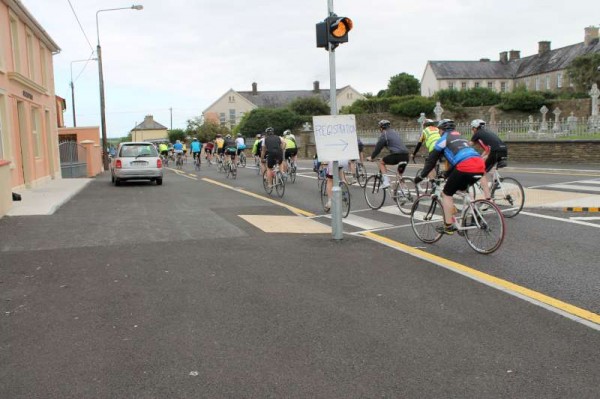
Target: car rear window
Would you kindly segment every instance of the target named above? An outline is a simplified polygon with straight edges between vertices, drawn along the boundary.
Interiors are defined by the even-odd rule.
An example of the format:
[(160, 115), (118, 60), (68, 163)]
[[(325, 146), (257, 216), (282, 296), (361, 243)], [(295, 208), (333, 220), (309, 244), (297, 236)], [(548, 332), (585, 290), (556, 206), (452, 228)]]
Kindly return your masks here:
[(129, 145), (125, 145), (121, 147), (120, 153), (120, 157), (157, 157), (158, 154), (154, 146), (150, 144), (131, 144)]

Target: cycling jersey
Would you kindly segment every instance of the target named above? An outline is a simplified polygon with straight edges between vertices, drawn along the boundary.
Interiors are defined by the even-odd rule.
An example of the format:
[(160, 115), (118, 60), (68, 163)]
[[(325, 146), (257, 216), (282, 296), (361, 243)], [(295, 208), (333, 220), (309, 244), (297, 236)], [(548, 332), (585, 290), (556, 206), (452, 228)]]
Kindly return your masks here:
[(191, 151), (194, 152), (200, 152), (203, 144), (198, 141), (193, 141), (191, 144)]
[(398, 153), (407, 154), (409, 153), (407, 148), (402, 141), (399, 135), (399, 133), (392, 129), (386, 129), (382, 131), (382, 132), (371, 156), (371, 159), (374, 159), (381, 151), (386, 146), (391, 153)]
[(174, 152), (178, 153), (182, 153), (183, 151), (183, 145), (180, 143), (175, 143), (173, 146)]
[(224, 148), (223, 147), (225, 141), (223, 140), (225, 139), (220, 138), (216, 138), (218, 139), (215, 139), (215, 143), (218, 149)]
[(168, 151), (168, 146), (166, 144), (162, 143), (160, 144), (159, 145), (159, 152), (162, 153), (166, 151)]
[(494, 133), (484, 128), (479, 128), (471, 138), (471, 142), (479, 144), (487, 151), (489, 150), (493, 151), (502, 150), (506, 150), (506, 144)]
[(425, 146), (429, 152), (433, 151), (434, 144), (441, 138), (440, 133), (438, 128), (431, 126), (429, 126), (422, 130), (422, 136), (421, 134), (420, 142), (424, 143)]
[(237, 151), (237, 146), (235, 140), (231, 138), (227, 138), (224, 140), (224, 144), (223, 146), (226, 150), (231, 152), (233, 151)]
[(237, 149), (244, 149), (246, 148), (245, 141), (243, 137), (239, 137), (238, 139), (237, 137), (235, 141)]
[(435, 166), (439, 158), (443, 155), (449, 163), (452, 169), (456, 169), (462, 172), (475, 173), (483, 172), (484, 166), (483, 160), (477, 152), (469, 144), (467, 140), (463, 138), (461, 134), (457, 131), (447, 130), (435, 144), (433, 150), (430, 154), (425, 163), (421, 176), (426, 176)]
[(285, 137), (286, 149), (287, 150), (296, 149), (297, 147), (296, 142), (294, 137), (290, 135)]
[(253, 145), (252, 152), (253, 155), (258, 155), (260, 154), (261, 144), (262, 143), (261, 139), (256, 139)]

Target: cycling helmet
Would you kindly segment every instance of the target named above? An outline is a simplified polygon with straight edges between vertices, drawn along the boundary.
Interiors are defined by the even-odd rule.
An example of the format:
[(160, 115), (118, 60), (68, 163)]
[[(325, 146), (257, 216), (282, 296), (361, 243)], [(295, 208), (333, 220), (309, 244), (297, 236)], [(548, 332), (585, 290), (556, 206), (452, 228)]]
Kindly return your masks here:
[(216, 136), (217, 138), (221, 138), (223, 136), (221, 134), (217, 134)]
[(425, 119), (423, 122), (423, 127), (435, 126), (437, 124), (436, 121), (435, 121), (431, 119)]
[(381, 128), (385, 129), (390, 127), (391, 125), (391, 123), (387, 120), (380, 120), (378, 124), (380, 128)]
[(289, 130), (286, 130), (283, 132), (284, 136), (291, 135), (291, 130), (287, 129)]
[(239, 133), (238, 132), (237, 137), (242, 137), (242, 135), (243, 134)]
[(257, 134), (256, 137), (258, 139), (260, 139), (262, 137), (261, 134)]
[(265, 133), (270, 134), (274, 133), (274, 129), (271, 127), (269, 127), (265, 129)]
[(227, 134), (226, 137), (227, 138), (231, 138), (232, 137), (231, 134)]
[(472, 129), (473, 128), (478, 129), (478, 128), (483, 127), (487, 124), (486, 123), (484, 120), (480, 119), (476, 119), (472, 121), (470, 125)]
[(441, 119), (438, 124), (438, 128), (443, 131), (450, 130), (454, 130), (455, 128), (455, 123), (453, 120), (449, 119)]
[(194, 137), (193, 140), (194, 141), (198, 141), (198, 138)]

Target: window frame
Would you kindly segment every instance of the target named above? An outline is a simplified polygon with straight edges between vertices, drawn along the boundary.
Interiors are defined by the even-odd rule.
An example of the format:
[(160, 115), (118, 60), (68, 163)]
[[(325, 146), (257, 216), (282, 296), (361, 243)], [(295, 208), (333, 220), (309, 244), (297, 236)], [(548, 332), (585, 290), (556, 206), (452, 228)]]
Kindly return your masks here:
[(35, 37), (32, 32), (28, 29), (26, 29), (26, 38), (25, 42), (27, 61), (27, 70), (28, 74), (27, 75), (30, 80), (35, 81), (36, 72), (35, 68), (34, 45), (34, 39)]
[(16, 72), (21, 73), (22, 68), (20, 55), (19, 24), (19, 19), (15, 16), (9, 13), (9, 21), (10, 29), (9, 27), (10, 34), (10, 38), (12, 57), (13, 70)]
[(40, 114), (40, 109), (37, 107), (31, 107), (31, 116), (30, 123), (31, 121), (30, 129), (32, 134), (33, 154), (36, 159), (42, 158), (42, 147), (41, 142), (42, 138)]

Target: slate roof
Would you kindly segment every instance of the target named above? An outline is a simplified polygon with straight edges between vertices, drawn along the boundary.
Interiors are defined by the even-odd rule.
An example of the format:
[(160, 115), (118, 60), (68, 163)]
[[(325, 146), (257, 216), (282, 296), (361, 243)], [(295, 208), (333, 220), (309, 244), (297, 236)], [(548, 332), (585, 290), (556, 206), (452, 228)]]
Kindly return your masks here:
[(438, 79), (512, 79), (541, 74), (566, 69), (575, 58), (579, 56), (594, 53), (600, 53), (600, 41), (596, 40), (595, 43), (586, 46), (583, 42), (553, 50), (547, 52), (542, 54), (537, 54), (519, 59), (503, 63), (499, 61), (431, 61), (429, 62), (435, 75)]
[[(329, 102), (330, 96), (330, 89), (322, 89), (317, 92), (313, 90), (278, 91), (259, 91), (255, 94), (251, 91), (236, 91), (242, 96), (252, 103), (261, 108), (276, 108), (285, 107), (295, 100), (301, 98), (310, 98), (316, 96), (322, 98), (325, 102)], [(347, 87), (341, 88), (336, 90), (337, 94)]]
[(143, 122), (137, 125), (133, 130), (168, 130), (168, 128), (157, 122), (152, 119), (145, 118), (144, 122)]

